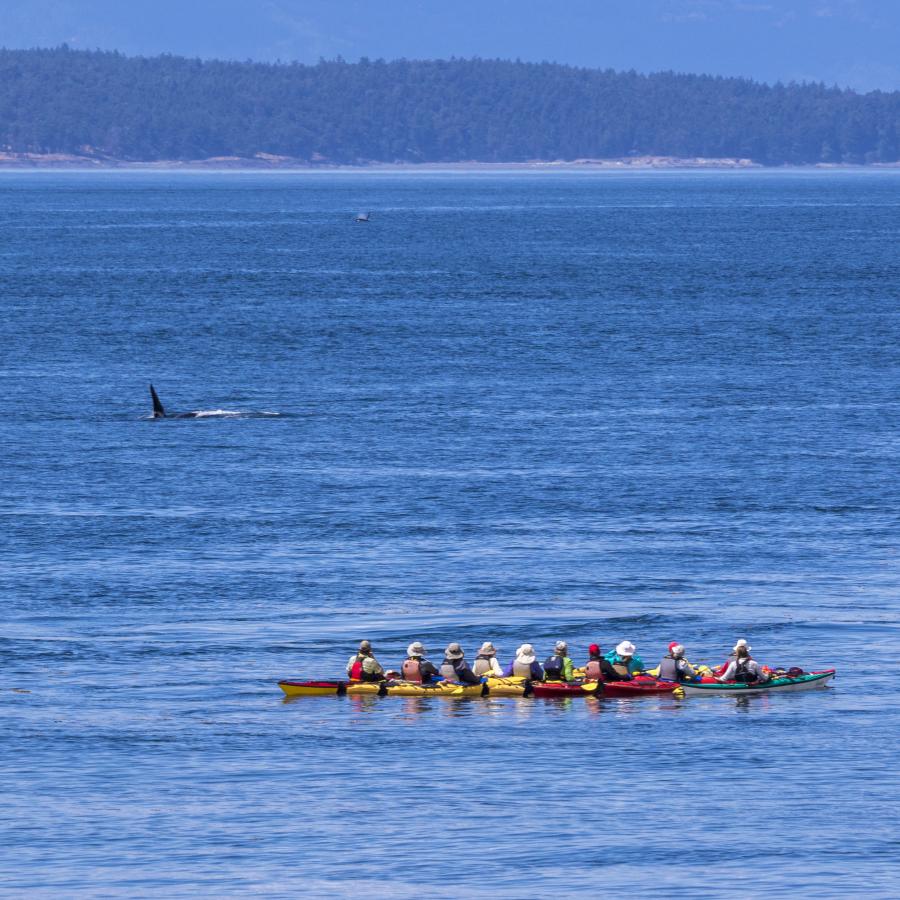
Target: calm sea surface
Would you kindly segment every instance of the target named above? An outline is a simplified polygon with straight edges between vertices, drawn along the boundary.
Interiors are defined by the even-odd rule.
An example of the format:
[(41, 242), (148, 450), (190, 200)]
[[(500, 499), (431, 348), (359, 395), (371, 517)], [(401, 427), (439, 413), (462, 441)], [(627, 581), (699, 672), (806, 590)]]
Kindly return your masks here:
[[(544, 174), (213, 174), (0, 173), (0, 604), (0, 892), (11, 897), (349, 896), (510, 898), (659, 893), (895, 897), (900, 894), (896, 694), (900, 576), (900, 173)], [(533, 641), (543, 659), (563, 636), (580, 662), (589, 643), (631, 639), (652, 663), (677, 639), (693, 661), (720, 662), (742, 636), (764, 663), (840, 669), (833, 690), (766, 698), (619, 701), (282, 699), (278, 678), (337, 676), (363, 636), (391, 666), (416, 637), (439, 659), (445, 643), (495, 641), (505, 661), (520, 642)], [(150, 421), (149, 380), (171, 410), (232, 411), (193, 419)]]

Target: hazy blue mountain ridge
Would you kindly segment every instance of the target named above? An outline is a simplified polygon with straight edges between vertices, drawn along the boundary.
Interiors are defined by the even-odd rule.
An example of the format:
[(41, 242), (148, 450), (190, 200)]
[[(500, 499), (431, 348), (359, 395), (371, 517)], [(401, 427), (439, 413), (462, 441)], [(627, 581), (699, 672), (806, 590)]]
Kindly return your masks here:
[(117, 53), (61, 49), (0, 51), (0, 148), (12, 153), (97, 153), (125, 160), (183, 160), (268, 153), (306, 160), (412, 162), (564, 160), (645, 155), (748, 158), (764, 164), (896, 162), (900, 157), (900, 92), (861, 94), (817, 84), (766, 85), (742, 79), (665, 72), (652, 75), (495, 60), (377, 61), (324, 61), (316, 66), (207, 61), (170, 56), (129, 58)]

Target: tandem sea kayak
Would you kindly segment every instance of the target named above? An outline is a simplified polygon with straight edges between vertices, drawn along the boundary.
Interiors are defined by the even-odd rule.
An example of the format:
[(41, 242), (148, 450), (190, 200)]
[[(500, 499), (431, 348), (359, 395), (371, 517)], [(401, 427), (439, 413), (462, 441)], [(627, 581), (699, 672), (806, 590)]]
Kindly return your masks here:
[(679, 685), (687, 696), (711, 695), (728, 696), (745, 696), (751, 694), (760, 694), (811, 690), (825, 687), (836, 675), (835, 669), (814, 673), (806, 673), (793, 677), (775, 677), (763, 683), (740, 683), (736, 682), (720, 683), (686, 683)]
[(631, 698), (654, 695), (674, 694), (682, 685), (675, 682), (661, 681), (651, 677), (637, 675), (632, 680), (626, 681), (603, 682), (602, 687), (602, 695), (607, 698)]
[(342, 696), (346, 694), (363, 694), (378, 695), (384, 693), (385, 685), (381, 683), (357, 683), (335, 680), (320, 680), (290, 681), (284, 680), (277, 683), (287, 697), (310, 696)]
[(445, 681), (427, 685), (410, 682), (387, 683), (386, 692), (387, 696), (420, 697), (433, 697), (437, 696), (458, 697), (480, 697), (486, 695), (488, 691), (486, 684), (465, 685), (453, 682)]
[(529, 696), (532, 692), (532, 683), (524, 677), (518, 676), (506, 676), (502, 677), (492, 676), (487, 676), (487, 684), (489, 695), (493, 697), (514, 697)]
[(287, 697), (360, 695), (422, 697), (446, 696), (453, 697), (479, 697), (486, 693), (486, 684), (466, 685), (450, 682), (441, 682), (431, 685), (426, 685), (409, 682), (389, 682), (371, 683), (321, 680), (293, 681), (282, 680), (277, 683)]
[(584, 697), (597, 695), (601, 686), (597, 681), (588, 682), (535, 682), (532, 686), (532, 692), (535, 697), (542, 698), (550, 698), (579, 696)]
[(675, 683), (637, 676), (632, 681), (610, 682), (598, 682), (594, 681), (566, 683), (556, 682), (535, 683), (532, 689), (535, 697), (592, 696), (606, 698), (627, 698), (674, 693), (681, 686)]

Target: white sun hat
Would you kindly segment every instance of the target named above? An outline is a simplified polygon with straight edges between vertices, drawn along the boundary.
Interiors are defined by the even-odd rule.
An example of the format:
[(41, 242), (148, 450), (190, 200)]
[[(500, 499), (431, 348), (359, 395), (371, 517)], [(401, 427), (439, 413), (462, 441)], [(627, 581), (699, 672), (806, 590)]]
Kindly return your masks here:
[(537, 659), (532, 645), (526, 643), (519, 647), (516, 652), (516, 659), (521, 663), (529, 665)]
[(617, 654), (622, 657), (632, 656), (636, 653), (636, 648), (634, 644), (627, 640), (619, 643), (616, 648)]

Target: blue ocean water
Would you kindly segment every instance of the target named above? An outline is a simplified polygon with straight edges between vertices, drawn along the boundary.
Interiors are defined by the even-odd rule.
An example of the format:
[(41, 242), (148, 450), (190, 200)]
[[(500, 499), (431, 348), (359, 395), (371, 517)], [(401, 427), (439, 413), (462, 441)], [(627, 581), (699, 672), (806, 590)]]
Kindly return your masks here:
[[(563, 897), (610, 892), (894, 897), (900, 894), (896, 705), (887, 675), (897, 671), (900, 497), (900, 173), (300, 173), (0, 173), (0, 441), (3, 475), (0, 493), (0, 772), (0, 892), (5, 896), (192, 896)], [(278, 678), (338, 676), (361, 637), (393, 667), (416, 637), (439, 659), (445, 643), (495, 641), (504, 660), (525, 640), (545, 656), (562, 636), (580, 661), (593, 640), (608, 648), (626, 637), (654, 664), (677, 639), (693, 661), (720, 662), (742, 636), (764, 663), (840, 669), (834, 689), (779, 697), (562, 701), (323, 698), (283, 701)], [(208, 412), (203, 418), (150, 420), (149, 381), (171, 410)]]

